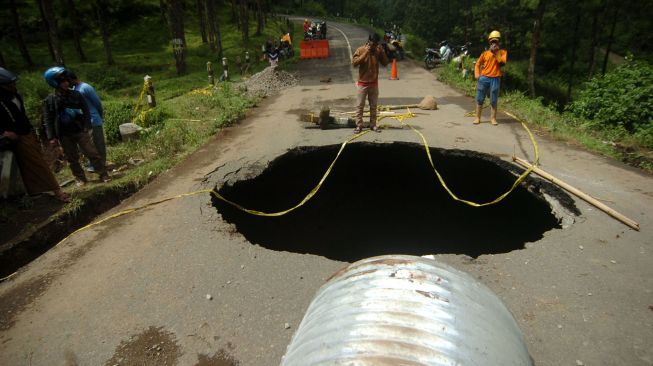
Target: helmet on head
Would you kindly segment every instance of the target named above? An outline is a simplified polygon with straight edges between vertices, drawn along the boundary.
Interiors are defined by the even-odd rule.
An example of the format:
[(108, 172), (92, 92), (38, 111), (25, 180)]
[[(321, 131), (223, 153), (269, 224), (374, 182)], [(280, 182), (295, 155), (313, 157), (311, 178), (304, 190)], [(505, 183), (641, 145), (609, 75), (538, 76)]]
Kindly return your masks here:
[(18, 78), (15, 74), (8, 70), (4, 68), (0, 67), (0, 85), (5, 85), (10, 84), (16, 82)]
[(448, 41), (446, 40), (444, 40), (440, 42), (440, 46), (444, 46), (448, 44)]
[(380, 36), (376, 33), (371, 33), (373, 34), (369, 34), (368, 40), (374, 43), (379, 43), (380, 39)]
[(58, 79), (65, 73), (66, 69), (62, 67), (58, 66), (54, 67), (52, 67), (45, 71), (44, 76), (45, 80), (51, 87), (56, 88), (59, 86), (59, 81)]
[(488, 40), (495, 39), (500, 39), (501, 37), (501, 35), (499, 31), (494, 30), (494, 31), (491, 32), (488, 37)]

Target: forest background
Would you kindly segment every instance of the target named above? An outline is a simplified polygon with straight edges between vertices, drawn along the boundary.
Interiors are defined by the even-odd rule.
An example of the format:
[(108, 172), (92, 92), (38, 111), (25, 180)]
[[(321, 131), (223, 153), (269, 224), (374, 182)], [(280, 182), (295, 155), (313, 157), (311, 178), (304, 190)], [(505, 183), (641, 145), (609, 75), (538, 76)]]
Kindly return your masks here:
[[(653, 11), (653, 3), (645, 1), (587, 0), (573, 2), (557, 0), (437, 0), (429, 1), (407, 0), (275, 0), (92, 0), (10, 0), (0, 11), (0, 64), (20, 74), (19, 87), (27, 102), (28, 112), (34, 124), (39, 126), (41, 101), (51, 90), (42, 79), (42, 73), (49, 66), (65, 64), (98, 89), (105, 104), (107, 138), (112, 145), (109, 158), (119, 166), (136, 157), (152, 162), (159, 159), (144, 159), (158, 150), (157, 157), (176, 157), (189, 151), (186, 147), (196, 146), (222, 126), (239, 118), (256, 102), (224, 83), (216, 90), (220, 97), (190, 92), (206, 86), (206, 61), (213, 61), (217, 77), (222, 73), (221, 58), (228, 57), (233, 69), (236, 58), (243, 60), (247, 51), (252, 57), (250, 74), (262, 68), (260, 46), (268, 39), (275, 40), (287, 31), (300, 38), (300, 29), (276, 14), (296, 14), (356, 23), (380, 32), (397, 24), (405, 36), (405, 46), (412, 58), (421, 61), (425, 47), (434, 47), (444, 39), (455, 45), (472, 42), (471, 56), (463, 66), (471, 69), (473, 60), (486, 47), (486, 35), (493, 29), (501, 30), (503, 47), (509, 50), (509, 60), (502, 83), (502, 105), (555, 136), (648, 170), (653, 170), (653, 78), (650, 21)], [(136, 105), (145, 74), (152, 75), (160, 105), (142, 116)], [(136, 119), (153, 133), (137, 143), (120, 143), (117, 125)], [(475, 82), (450, 65), (435, 70), (441, 80), (473, 95)], [(212, 114), (203, 132), (189, 131), (189, 125), (179, 119), (199, 119)], [(241, 79), (240, 73), (232, 72), (232, 82)], [(170, 160), (154, 171), (169, 166)]]

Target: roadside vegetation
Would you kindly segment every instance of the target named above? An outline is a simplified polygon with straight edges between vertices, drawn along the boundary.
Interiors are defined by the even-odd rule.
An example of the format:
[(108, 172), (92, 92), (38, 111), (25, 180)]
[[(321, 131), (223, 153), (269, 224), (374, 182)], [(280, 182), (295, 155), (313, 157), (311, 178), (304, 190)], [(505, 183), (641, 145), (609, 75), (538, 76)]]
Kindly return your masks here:
[[(245, 15), (239, 5), (228, 1), (212, 1), (185, 2), (184, 17), (185, 53), (184, 70), (180, 72), (171, 47), (171, 31), (166, 22), (171, 13), (164, 6), (172, 6), (173, 1), (138, 0), (133, 2), (107, 1), (94, 4), (75, 1), (83, 19), (94, 19), (99, 6), (104, 6), (111, 20), (111, 65), (98, 28), (91, 22), (83, 25), (81, 43), (86, 60), (82, 61), (71, 37), (61, 39), (61, 53), (66, 56), (65, 66), (75, 71), (82, 79), (95, 87), (102, 99), (105, 112), (104, 128), (107, 142), (107, 159), (113, 180), (106, 184), (95, 183), (78, 188), (71, 184), (64, 189), (73, 192), (73, 199), (57, 215), (74, 215), (93, 196), (114, 192), (134, 191), (179, 162), (223, 128), (243, 118), (247, 110), (258, 103), (257, 97), (247, 95), (237, 86), (238, 82), (268, 66), (267, 61), (261, 60), (261, 46), (268, 40), (276, 40), (292, 26), (286, 19), (272, 17), (268, 8), (257, 8), (261, 11)], [(18, 89), (25, 99), (28, 115), (41, 135), (41, 102), (52, 90), (45, 82), (42, 75), (47, 68), (58, 64), (48, 51), (48, 38), (40, 26), (41, 17), (37, 5), (26, 1), (15, 1), (22, 20), (22, 36), (32, 63), (28, 64), (10, 36), (0, 37), (1, 65), (19, 74)], [(206, 42), (206, 13), (203, 27), (198, 14), (209, 2), (214, 5), (217, 16), (215, 22), (219, 28), (220, 46)], [(144, 100), (137, 106), (145, 75), (150, 75), (156, 92), (156, 107), (150, 108)], [(18, 211), (32, 207), (25, 199), (11, 201), (0, 210), (0, 223), (9, 220)], [(137, 140), (122, 141), (118, 126), (133, 121), (144, 129)], [(75, 20), (70, 19), (69, 9), (56, 8), (52, 16), (60, 21), (59, 35), (68, 34)], [(56, 169), (59, 182), (72, 181), (69, 169), (61, 169), (62, 164), (57, 164), (57, 150), (46, 152)], [(229, 82), (219, 81), (223, 70), (221, 62), (223, 56), (229, 60)], [(250, 53), (250, 67), (241, 75), (235, 61), (238, 56), (245, 69), (245, 51)], [(208, 85), (207, 61), (213, 62), (215, 87)], [(9, 18), (0, 21), (0, 29), (10, 30)], [(249, 19), (246, 33), (242, 22), (245, 17)], [(95, 174), (87, 173), (88, 177), (95, 180)]]
[[(639, 64), (635, 62), (627, 62), (602, 77), (597, 77), (588, 83), (575, 101), (565, 106), (564, 110), (559, 111), (556, 105), (543, 103), (543, 97), (531, 98), (518, 89), (503, 91), (499, 103), (499, 109), (505, 109), (543, 130), (556, 138), (577, 144), (588, 149), (620, 160), (653, 173), (653, 124), (651, 120), (653, 113), (653, 106), (650, 96), (653, 92), (653, 69), (647, 64)], [(476, 83), (469, 72), (465, 78), (459, 65), (447, 64), (434, 70), (440, 80), (451, 85), (470, 96), (475, 96)], [(466, 68), (473, 71), (473, 59), (466, 60)], [(632, 75), (637, 74), (637, 78), (623, 78), (624, 74)]]
[(652, 40), (649, 16), (653, 10), (652, 5), (646, 2), (582, 1), (578, 2), (537, 0), (521, 2), (474, 0), (464, 2), (407, 0), (381, 0), (373, 2), (361, 0), (312, 0), (308, 1), (282, 0), (275, 5), (278, 11), (327, 17), (335, 17), (381, 31), (398, 26), (403, 36), (405, 53), (422, 64), (426, 47), (439, 48), (439, 42), (446, 40), (454, 47), (471, 42), (470, 54), (464, 64), (468, 79), (463, 78), (460, 65), (439, 65), (435, 70), (440, 80), (462, 90), (469, 95), (474, 95), (473, 62), (487, 45), (486, 37), (491, 30), (501, 30), (502, 44), (509, 52), (508, 62), (503, 71), (499, 106), (550, 132), (555, 137), (612, 157), (653, 173), (653, 54), (648, 46)]

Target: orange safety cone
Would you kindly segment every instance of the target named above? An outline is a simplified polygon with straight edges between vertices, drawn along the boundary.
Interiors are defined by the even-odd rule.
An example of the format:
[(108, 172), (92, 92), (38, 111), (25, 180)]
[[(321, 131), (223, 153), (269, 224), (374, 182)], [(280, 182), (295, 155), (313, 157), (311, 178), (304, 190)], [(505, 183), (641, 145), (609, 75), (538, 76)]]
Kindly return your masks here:
[(398, 80), (397, 63), (397, 62), (396, 58), (394, 58), (392, 63), (390, 80)]

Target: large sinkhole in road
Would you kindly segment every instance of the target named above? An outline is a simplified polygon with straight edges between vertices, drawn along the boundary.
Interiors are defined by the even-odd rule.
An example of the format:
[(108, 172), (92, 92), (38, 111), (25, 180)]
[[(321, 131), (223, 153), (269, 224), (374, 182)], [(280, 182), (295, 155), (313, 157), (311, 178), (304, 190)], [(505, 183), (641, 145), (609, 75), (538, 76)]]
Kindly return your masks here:
[[(552, 213), (551, 207), (538, 191), (526, 188), (527, 183), (519, 186), (505, 199), (498, 204), (482, 207), (474, 207), (452, 200), (439, 183), (428, 161), (423, 146), (409, 143), (376, 144), (370, 143), (351, 143), (344, 151), (319, 192), (303, 206), (288, 214), (278, 217), (261, 217), (248, 214), (214, 198), (213, 202), (225, 221), (232, 223), (249, 242), (274, 250), (314, 254), (337, 260), (351, 262), (368, 257), (385, 254), (405, 254), (420, 255), (445, 253), (464, 254), (474, 257), (484, 254), (509, 252), (541, 238), (544, 232), (559, 227), (559, 221)], [(227, 198), (247, 208), (268, 212), (285, 210), (295, 205), (316, 185), (337, 153), (339, 146), (298, 147), (275, 159), (256, 177), (224, 186), (218, 191)], [(432, 149), (431, 153), (436, 166), (449, 186), (459, 197), (476, 202), (490, 201), (509, 189), (517, 176), (506, 169), (511, 165), (491, 156), (468, 151)]]

